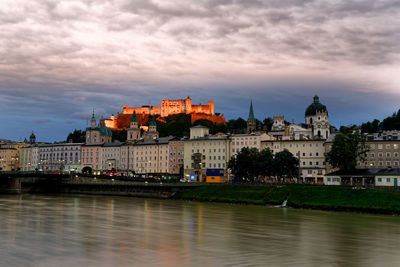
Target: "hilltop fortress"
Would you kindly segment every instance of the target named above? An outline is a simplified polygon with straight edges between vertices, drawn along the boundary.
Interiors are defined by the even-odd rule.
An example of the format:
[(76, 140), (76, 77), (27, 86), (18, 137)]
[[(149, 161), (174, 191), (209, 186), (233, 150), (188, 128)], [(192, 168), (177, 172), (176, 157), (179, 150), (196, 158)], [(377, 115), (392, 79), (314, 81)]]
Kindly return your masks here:
[(218, 113), (214, 113), (214, 101), (208, 101), (206, 105), (192, 105), (192, 99), (188, 97), (185, 99), (174, 100), (166, 99), (162, 100), (159, 107), (153, 106), (150, 104), (139, 107), (130, 107), (124, 104), (122, 113), (117, 113), (117, 116), (112, 115), (110, 118), (105, 120), (105, 125), (112, 129), (120, 130), (129, 128), (129, 122), (134, 112), (136, 113), (140, 125), (146, 124), (151, 116), (159, 115), (158, 121), (159, 120), (170, 115), (178, 114), (182, 113), (191, 115), (191, 120), (193, 124), (196, 120), (205, 119), (209, 120), (217, 124), (225, 124), (225, 120), (224, 116)]

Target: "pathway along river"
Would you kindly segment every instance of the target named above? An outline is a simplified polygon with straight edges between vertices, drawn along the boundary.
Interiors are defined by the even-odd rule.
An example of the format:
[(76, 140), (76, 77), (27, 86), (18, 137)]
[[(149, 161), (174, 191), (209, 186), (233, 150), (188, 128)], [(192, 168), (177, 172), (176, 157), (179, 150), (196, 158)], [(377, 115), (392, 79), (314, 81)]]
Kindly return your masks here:
[(327, 266), (400, 266), (400, 217), (392, 216), (317, 211), (267, 207), (234, 205), (215, 203), (205, 203), (104, 196), (62, 196), (21, 195), (17, 196), (0, 196), (0, 266), (50, 266), (55, 267), (70, 266)]

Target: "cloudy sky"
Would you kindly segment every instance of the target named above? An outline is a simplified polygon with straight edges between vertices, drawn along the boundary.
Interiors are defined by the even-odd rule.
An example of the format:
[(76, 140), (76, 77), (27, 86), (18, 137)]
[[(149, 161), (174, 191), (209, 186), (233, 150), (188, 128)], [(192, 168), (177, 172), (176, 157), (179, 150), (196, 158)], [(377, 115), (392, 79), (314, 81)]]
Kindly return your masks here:
[(171, 0), (167, 1), (109, 0), (64, 1), (58, 0), (2, 0), (0, 5), (0, 138), (20, 140), (34, 131), (40, 141), (64, 140), (69, 131), (85, 128), (93, 107), (97, 116), (121, 113), (123, 105), (139, 106), (150, 102), (157, 107), (163, 98), (179, 99), (191, 96), (194, 104), (215, 101), (216, 111), (224, 114), (227, 119), (241, 116), (247, 119), (249, 102), (253, 99), (256, 117), (260, 119), (276, 114), (285, 115), (286, 120), (304, 121), (304, 112), (316, 93), (328, 108), (331, 123), (336, 126), (384, 118), (400, 108), (400, 2), (372, 0), (355, 1), (244, 0)]

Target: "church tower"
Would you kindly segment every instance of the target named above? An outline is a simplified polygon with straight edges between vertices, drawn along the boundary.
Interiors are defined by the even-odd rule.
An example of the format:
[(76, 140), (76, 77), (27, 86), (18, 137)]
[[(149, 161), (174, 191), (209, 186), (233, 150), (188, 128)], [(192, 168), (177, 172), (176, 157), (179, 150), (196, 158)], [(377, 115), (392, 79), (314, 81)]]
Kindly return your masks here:
[(127, 130), (127, 141), (132, 142), (136, 141), (140, 139), (140, 129), (138, 123), (138, 119), (136, 115), (136, 111), (134, 111), (133, 115), (130, 121), (130, 126)]
[(256, 121), (254, 116), (253, 105), (252, 107), (252, 102), (251, 100), (249, 114), (247, 122), (247, 131), (248, 133), (255, 132), (256, 128)]
[(328, 112), (326, 106), (320, 103), (319, 98), (316, 94), (313, 99), (313, 103), (306, 108), (305, 117), (305, 121), (308, 126), (311, 130), (313, 138), (316, 139), (327, 139), (330, 134), (330, 126), (328, 118)]
[(86, 144), (101, 144), (112, 141), (112, 132), (109, 128), (105, 126), (105, 122), (104, 118), (101, 118), (97, 127), (96, 124), (96, 120), (93, 112), (91, 120), (91, 125), (86, 130)]
[(144, 138), (157, 138), (159, 137), (159, 133), (157, 132), (157, 128), (155, 118), (154, 116), (151, 116), (151, 118), (149, 122), (149, 127), (147, 132), (144, 132)]
[(34, 133), (33, 132), (32, 130), (32, 134), (30, 136), (30, 144), (32, 144), (36, 143), (36, 137)]
[(96, 128), (96, 121), (94, 113), (94, 109), (92, 114), (90, 128), (92, 129)]

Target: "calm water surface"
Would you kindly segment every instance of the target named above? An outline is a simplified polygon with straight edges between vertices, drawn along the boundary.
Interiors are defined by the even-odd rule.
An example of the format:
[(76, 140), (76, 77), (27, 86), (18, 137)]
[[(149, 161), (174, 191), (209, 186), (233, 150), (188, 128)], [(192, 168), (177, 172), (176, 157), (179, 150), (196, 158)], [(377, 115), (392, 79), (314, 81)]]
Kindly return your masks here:
[(220, 204), (101, 196), (53, 196), (21, 195), (19, 196), (0, 196), (0, 266), (168, 266), (400, 266), (400, 217), (287, 209), (269, 207)]

